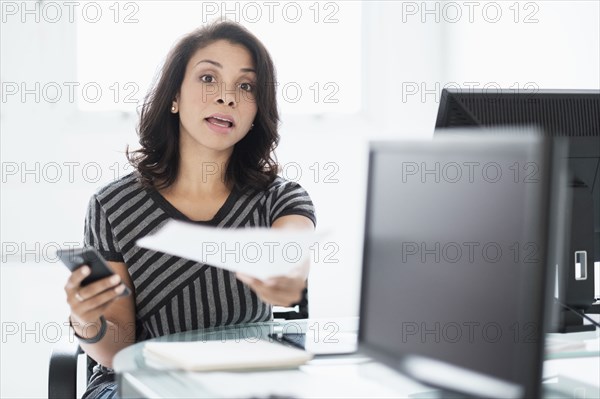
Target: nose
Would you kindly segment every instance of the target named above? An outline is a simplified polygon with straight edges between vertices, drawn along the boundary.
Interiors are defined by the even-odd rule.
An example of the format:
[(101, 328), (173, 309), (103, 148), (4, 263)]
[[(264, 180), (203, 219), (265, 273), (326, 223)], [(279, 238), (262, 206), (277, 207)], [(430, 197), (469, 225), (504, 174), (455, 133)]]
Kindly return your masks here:
[[(227, 102), (227, 105), (233, 108), (235, 108), (236, 102), (233, 100), (231, 100)], [(222, 98), (218, 98), (217, 101), (218, 104), (225, 104), (226, 102), (227, 101)], [(222, 97), (224, 97), (223, 95)]]
[(222, 87), (219, 94), (216, 98), (216, 102), (219, 104), (226, 104), (230, 107), (234, 108), (237, 104), (236, 93), (235, 91), (228, 91), (226, 87)]

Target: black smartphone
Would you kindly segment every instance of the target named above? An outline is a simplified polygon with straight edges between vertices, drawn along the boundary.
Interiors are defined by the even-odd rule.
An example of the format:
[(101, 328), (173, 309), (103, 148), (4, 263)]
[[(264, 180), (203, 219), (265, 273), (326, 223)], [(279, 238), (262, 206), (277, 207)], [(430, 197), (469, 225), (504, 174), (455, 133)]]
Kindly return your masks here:
[[(87, 247), (83, 248), (75, 248), (57, 251), (57, 255), (66, 266), (73, 272), (83, 265), (89, 265), (91, 272), (81, 283), (81, 286), (85, 286), (99, 280), (115, 274), (99, 253), (92, 247)], [(121, 297), (131, 294), (129, 289), (126, 285)]]

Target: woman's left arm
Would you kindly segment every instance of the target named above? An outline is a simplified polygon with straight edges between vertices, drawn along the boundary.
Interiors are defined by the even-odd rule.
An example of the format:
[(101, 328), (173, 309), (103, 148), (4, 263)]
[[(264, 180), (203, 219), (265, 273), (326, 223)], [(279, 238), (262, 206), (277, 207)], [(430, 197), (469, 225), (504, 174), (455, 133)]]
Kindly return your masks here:
[[(275, 277), (262, 281), (241, 273), (236, 273), (236, 277), (245, 284), (249, 285), (252, 290), (256, 292), (260, 299), (273, 305), (282, 306), (289, 306), (299, 302), (302, 298), (302, 292), (306, 286), (306, 282), (308, 277), (310, 266), (310, 258), (293, 270), (288, 275)], [(314, 230), (313, 222), (309, 218), (299, 215), (287, 215), (277, 218), (272, 224), (271, 228), (284, 229), (309, 229)]]

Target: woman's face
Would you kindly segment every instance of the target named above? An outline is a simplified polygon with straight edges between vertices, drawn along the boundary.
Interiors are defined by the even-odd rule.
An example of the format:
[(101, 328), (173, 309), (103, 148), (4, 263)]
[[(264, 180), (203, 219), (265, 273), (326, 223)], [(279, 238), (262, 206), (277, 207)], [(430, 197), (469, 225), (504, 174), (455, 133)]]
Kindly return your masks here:
[(251, 55), (245, 47), (224, 40), (220, 40), (196, 51), (187, 64), (185, 75), (177, 99), (173, 104), (180, 117), (180, 139), (183, 144), (197, 144), (203, 147), (217, 151), (232, 151), (234, 145), (242, 139), (250, 130), (257, 112), (255, 97), (256, 83), (256, 74)]

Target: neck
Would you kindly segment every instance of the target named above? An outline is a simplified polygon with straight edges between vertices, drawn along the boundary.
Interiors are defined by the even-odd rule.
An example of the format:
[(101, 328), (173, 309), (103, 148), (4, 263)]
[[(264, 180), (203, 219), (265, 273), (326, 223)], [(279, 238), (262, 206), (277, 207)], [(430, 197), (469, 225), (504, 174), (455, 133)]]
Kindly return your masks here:
[(224, 151), (217, 151), (194, 145), (180, 143), (180, 149), (179, 168), (176, 180), (169, 188), (169, 191), (178, 193), (193, 197), (213, 196), (230, 192), (231, 188), (225, 183), (225, 176), (227, 165), (233, 150), (232, 148)]

